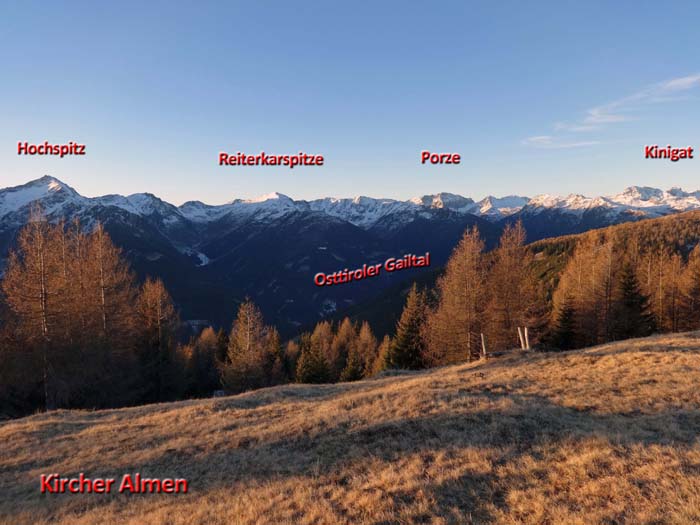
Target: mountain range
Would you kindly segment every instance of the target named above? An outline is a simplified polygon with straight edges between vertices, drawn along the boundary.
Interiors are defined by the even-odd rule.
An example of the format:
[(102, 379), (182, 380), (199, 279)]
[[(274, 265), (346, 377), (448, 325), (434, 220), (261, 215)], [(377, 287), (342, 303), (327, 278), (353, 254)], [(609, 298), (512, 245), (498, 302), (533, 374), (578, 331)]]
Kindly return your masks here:
[(87, 198), (56, 178), (45, 176), (26, 184), (0, 190), (0, 258), (5, 259), (19, 229), (26, 223), (32, 203), (39, 202), (49, 220), (79, 218), (87, 229), (99, 220), (122, 249), (139, 275), (155, 275), (163, 278), (180, 309), (183, 319), (193, 324), (227, 325), (234, 315), (237, 304), (247, 296), (259, 304), (268, 322), (275, 323), (285, 336), (319, 319), (368, 300), (388, 287), (415, 276), (415, 269), (356, 283), (319, 288), (313, 284), (313, 275), (382, 262), (387, 258), (430, 251), (433, 267), (443, 265), (465, 228), (477, 225), (489, 248), (494, 246), (505, 224), (521, 219), (531, 241), (636, 220), (700, 209), (700, 192), (633, 186), (616, 195), (600, 197), (539, 195), (531, 198), (522, 196), (487, 197), (479, 201), (449, 193), (422, 196), (405, 201), (364, 197), (297, 200), (275, 192), (252, 200), (237, 199), (217, 207), (193, 200), (176, 207), (148, 193)]

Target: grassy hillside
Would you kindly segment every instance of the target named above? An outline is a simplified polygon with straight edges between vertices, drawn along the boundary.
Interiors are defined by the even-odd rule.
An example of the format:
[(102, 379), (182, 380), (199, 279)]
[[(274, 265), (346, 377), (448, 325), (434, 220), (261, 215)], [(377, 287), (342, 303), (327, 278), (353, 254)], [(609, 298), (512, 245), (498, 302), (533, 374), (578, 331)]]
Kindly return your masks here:
[[(0, 424), (0, 523), (118, 524), (355, 523), (443, 523), (620, 524), (700, 522), (700, 357), (700, 332), (628, 341), (561, 354), (517, 354), (478, 363), (396, 375), (349, 384), (277, 387), (239, 396), (106, 411), (57, 411)], [(38, 489), (41, 473), (114, 477), (138, 471), (145, 476), (187, 478), (190, 489), (187, 495), (41, 495)]]

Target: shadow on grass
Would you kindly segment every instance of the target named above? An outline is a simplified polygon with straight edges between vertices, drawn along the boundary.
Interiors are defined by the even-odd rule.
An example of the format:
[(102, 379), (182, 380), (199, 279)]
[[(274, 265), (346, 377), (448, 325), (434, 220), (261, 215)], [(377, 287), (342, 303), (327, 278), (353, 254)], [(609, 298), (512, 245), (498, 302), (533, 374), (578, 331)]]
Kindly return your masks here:
[[(226, 451), (203, 452), (202, 448), (189, 444), (188, 448), (170, 449), (145, 464), (122, 463), (121, 470), (108, 473), (113, 477), (133, 471), (152, 477), (182, 477), (185, 469), (190, 485), (190, 498), (209, 490), (294, 477), (313, 479), (327, 476), (329, 484), (344, 478), (343, 469), (362, 469), (369, 458), (388, 464), (416, 454), (422, 454), (429, 458), (440, 452), (448, 453), (469, 447), (500, 452), (501, 461), (514, 462), (524, 455), (537, 454), (541, 447), (555, 447), (565, 441), (572, 442), (592, 437), (603, 439), (618, 447), (656, 444), (688, 449), (695, 443), (700, 429), (700, 410), (679, 410), (653, 414), (629, 413), (604, 414), (558, 406), (541, 396), (459, 390), (446, 395), (481, 402), (507, 398), (512, 404), (508, 409), (470, 410), (463, 405), (456, 405), (455, 412), (384, 421), (360, 426), (347, 421), (296, 438), (260, 442), (237, 439)], [(507, 480), (493, 472), (477, 473), (466, 469), (459, 478), (440, 484), (434, 484), (427, 480), (424, 489), (434, 504), (425, 518), (440, 516), (448, 523), (487, 523), (493, 520), (490, 509), (497, 508), (508, 511), (504, 496), (506, 487), (526, 488), (537, 481), (513, 475)], [(134, 495), (93, 496), (87, 495), (60, 495), (48, 497), (39, 494), (38, 479), (22, 479), (6, 489), (0, 497), (0, 516), (4, 497), (28, 498), (27, 506), (38, 505), (46, 512), (54, 513), (63, 505), (70, 504), (73, 509), (78, 499), (86, 509), (126, 502)], [(406, 505), (412, 494), (397, 490), (390, 494), (396, 506)], [(345, 392), (343, 385), (328, 386), (317, 399)], [(74, 476), (78, 473), (61, 472), (62, 476)], [(55, 472), (47, 464), (45, 472)], [(90, 476), (97, 476), (97, 472), (85, 472)]]

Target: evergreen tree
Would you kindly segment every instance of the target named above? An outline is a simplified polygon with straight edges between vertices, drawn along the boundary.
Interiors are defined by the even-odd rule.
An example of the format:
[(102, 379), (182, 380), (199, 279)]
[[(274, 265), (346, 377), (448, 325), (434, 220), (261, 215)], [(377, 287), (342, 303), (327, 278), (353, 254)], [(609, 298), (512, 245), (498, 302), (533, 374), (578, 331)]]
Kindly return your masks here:
[(228, 335), (224, 329), (221, 328), (217, 331), (216, 356), (217, 363), (222, 364), (227, 361), (227, 352), (229, 341)]
[(312, 337), (308, 334), (303, 334), (300, 339), (299, 348), (300, 346), (300, 355), (297, 363), (296, 374), (296, 381), (299, 383), (324, 383), (329, 381), (329, 368), (325, 357), (322, 352), (320, 347), (312, 344)]
[(287, 344), (284, 351), (284, 359), (285, 373), (287, 378), (294, 380), (298, 361), (300, 356), (300, 348), (298, 343), (291, 339)]
[(573, 298), (569, 296), (564, 299), (558, 313), (555, 327), (551, 335), (551, 344), (556, 348), (560, 350), (567, 350), (575, 348), (576, 338), (576, 312)]
[(197, 396), (206, 395), (219, 388), (219, 374), (216, 357), (218, 342), (218, 335), (211, 326), (203, 330), (195, 341), (190, 345), (189, 362), (190, 390), (192, 394)]
[(346, 365), (340, 376), (340, 380), (345, 382), (350, 381), (355, 381), (360, 379), (363, 377), (364, 365), (363, 361), (359, 353), (356, 349), (352, 349), (347, 359)]
[(642, 294), (634, 269), (631, 264), (626, 263), (621, 270), (619, 283), (618, 298), (616, 302), (613, 335), (615, 339), (625, 339), (650, 335), (655, 329), (654, 317), (649, 313), (648, 298)]
[(285, 382), (287, 378), (285, 367), (285, 361), (279, 334), (275, 327), (268, 327), (265, 349), (262, 360), (263, 365), (264, 383), (268, 386), (274, 386)]
[(423, 293), (418, 291), (415, 282), (408, 295), (404, 309), (397, 325), (396, 336), (386, 356), (386, 368), (419, 369), (423, 366), (423, 358), (424, 346), (422, 334), (422, 325), (424, 321), (426, 312), (425, 301)]

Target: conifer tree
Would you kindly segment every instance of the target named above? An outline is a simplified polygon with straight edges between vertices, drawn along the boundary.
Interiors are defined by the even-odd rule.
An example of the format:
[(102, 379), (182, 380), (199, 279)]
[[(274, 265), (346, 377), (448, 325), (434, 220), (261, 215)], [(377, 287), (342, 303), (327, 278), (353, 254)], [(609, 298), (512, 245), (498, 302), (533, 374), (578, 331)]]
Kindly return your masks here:
[[(580, 241), (560, 277), (558, 285), (553, 297), (553, 315), (558, 315), (562, 310), (565, 301), (571, 301), (575, 314), (575, 323), (576, 329), (574, 347), (588, 346), (605, 342), (611, 338), (615, 281), (617, 273), (612, 242), (596, 236), (588, 236)], [(553, 319), (553, 325), (557, 325), (557, 319)]]
[(575, 348), (576, 340), (576, 312), (573, 298), (568, 295), (564, 300), (558, 312), (555, 326), (551, 336), (551, 344), (556, 348), (560, 350), (567, 350)]
[[(177, 384), (180, 375), (178, 369), (182, 361), (176, 358), (175, 335), (179, 322), (173, 301), (163, 283), (160, 279), (147, 278), (141, 288), (137, 302), (138, 325), (141, 331), (140, 354), (144, 377), (147, 385), (145, 395), (148, 400), (155, 401), (168, 399), (181, 389), (181, 385)], [(108, 300), (106, 302), (106, 309), (99, 308), (101, 321), (109, 320), (107, 325), (100, 324), (100, 331), (103, 335), (104, 325), (110, 330), (122, 323), (118, 321), (111, 322), (113, 310)], [(107, 277), (103, 282), (98, 279), (97, 283), (110, 281)], [(111, 312), (105, 317), (104, 312)], [(113, 337), (113, 331), (108, 335)]]
[(425, 329), (426, 349), (426, 362), (434, 365), (469, 361), (479, 354), (479, 335), (484, 329), (483, 311), (486, 305), (487, 285), (482, 253), (485, 245), (480, 237), (477, 227), (475, 227), (465, 233), (449, 259), (445, 273), (438, 281), (439, 299), (437, 308), (429, 314)]
[(262, 358), (264, 382), (267, 386), (277, 385), (285, 382), (287, 377), (285, 368), (284, 355), (278, 330), (273, 326), (268, 327), (264, 353)]
[(424, 344), (422, 334), (422, 326), (425, 318), (426, 310), (424, 294), (418, 291), (416, 284), (414, 283), (407, 297), (406, 303), (401, 316), (397, 324), (396, 335), (386, 356), (386, 368), (420, 369), (423, 365)]
[(340, 381), (355, 381), (360, 379), (363, 377), (364, 365), (363, 361), (357, 349), (352, 347), (348, 356), (345, 368), (343, 370), (340, 375)]
[(689, 256), (687, 264), (681, 276), (681, 290), (680, 307), (681, 311), (680, 320), (680, 329), (685, 330), (695, 330), (700, 328), (700, 244), (693, 249)]
[(297, 363), (296, 374), (296, 381), (299, 383), (324, 383), (329, 381), (329, 368), (325, 357), (320, 348), (312, 343), (312, 337), (308, 334), (303, 334), (300, 339), (299, 348), (300, 346), (300, 355)]
[(191, 346), (191, 351), (189, 361), (190, 374), (192, 382), (191, 390), (194, 395), (206, 395), (219, 388), (219, 375), (216, 356), (218, 343), (218, 335), (212, 327), (206, 327), (199, 335)]
[(2, 283), (3, 291), (10, 308), (18, 318), (18, 327), (29, 348), (40, 350), (45, 409), (49, 410), (56, 407), (56, 399), (54, 366), (60, 360), (56, 354), (60, 347), (55, 339), (54, 325), (59, 316), (58, 311), (62, 294), (61, 281), (57, 277), (60, 273), (60, 261), (53, 242), (53, 229), (48, 223), (40, 207), (34, 207), (31, 212), (28, 224), (20, 231), (17, 241), (17, 249), (10, 252), (6, 269)]
[(521, 222), (506, 226), (494, 255), (495, 260), (488, 277), (490, 296), (486, 314), (489, 320), (488, 339), (492, 347), (499, 349), (508, 349), (518, 346), (517, 327), (533, 326), (532, 314), (535, 303), (535, 280), (531, 272), (531, 254), (524, 246), (526, 234)]
[(333, 338), (331, 345), (330, 354), (328, 361), (332, 381), (337, 381), (346, 366), (349, 355), (353, 352), (355, 343), (357, 338), (357, 333), (354, 324), (346, 316), (339, 326), (336, 333)]
[[(330, 363), (335, 363), (336, 359), (332, 348), (334, 337), (333, 327), (329, 321), (322, 321), (317, 323), (311, 335), (310, 344), (323, 355), (326, 363), (330, 367)], [(329, 368), (328, 373), (332, 373)]]
[(377, 356), (378, 343), (374, 335), (368, 322), (364, 321), (361, 326), (356, 341), (355, 348), (361, 362), (362, 368), (362, 377), (369, 377), (372, 373), (372, 368)]
[(288, 341), (284, 351), (284, 359), (285, 373), (287, 378), (294, 380), (296, 376), (297, 365), (300, 355), (300, 348), (298, 343), (293, 340)]
[(240, 392), (265, 385), (264, 363), (269, 349), (269, 328), (265, 326), (261, 312), (250, 299), (246, 299), (239, 307), (237, 317), (232, 326), (227, 353), (227, 363), (224, 367), (222, 375), (222, 382), (225, 388), (232, 392)]
[(630, 263), (625, 263), (621, 271), (619, 283), (618, 296), (615, 307), (615, 319), (613, 335), (615, 339), (625, 339), (650, 335), (655, 329), (654, 317), (649, 313), (648, 298), (642, 294), (634, 269)]
[(387, 368), (388, 356), (392, 343), (391, 336), (385, 335), (382, 341), (379, 345), (377, 351), (377, 355), (375, 359), (370, 372), (367, 376), (374, 376), (380, 373)]
[(217, 332), (216, 355), (216, 359), (220, 366), (227, 361), (227, 353), (229, 341), (229, 337), (227, 332), (221, 327)]
[[(100, 336), (113, 345), (119, 345), (133, 329), (133, 305), (135, 301), (134, 278), (126, 262), (121, 255), (121, 250), (113, 244), (109, 235), (104, 229), (103, 225), (98, 223), (95, 229), (89, 236), (86, 256), (90, 262), (88, 266), (90, 288), (87, 298), (99, 320)], [(157, 289), (164, 289), (161, 282)]]

